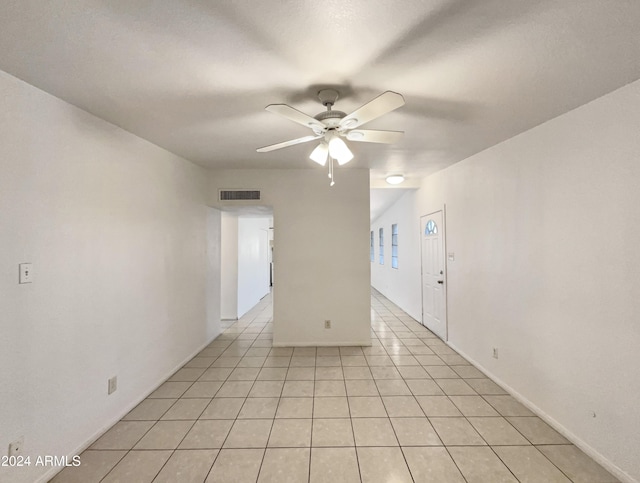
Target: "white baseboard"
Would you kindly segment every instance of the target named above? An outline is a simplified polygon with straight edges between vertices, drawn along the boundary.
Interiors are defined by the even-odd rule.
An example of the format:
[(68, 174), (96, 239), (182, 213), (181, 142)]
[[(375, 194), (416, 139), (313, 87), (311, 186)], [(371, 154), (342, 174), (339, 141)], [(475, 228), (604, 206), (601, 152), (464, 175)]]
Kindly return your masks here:
[[(136, 400), (130, 404), (117, 416), (110, 420), (97, 431), (87, 440), (80, 445), (72, 452), (68, 456), (68, 460), (72, 460), (73, 456), (79, 455), (96, 441), (114, 425), (152, 393), (179, 369), (201, 351), (217, 338), (221, 334), (217, 334), (208, 341), (193, 352), (171, 370), (161, 377), (160, 381), (153, 384), (150, 390), (143, 392), (144, 396)], [(64, 469), (64, 467), (53, 467), (35, 481), (38, 483), (46, 483), (58, 473)]]
[(480, 370), (492, 380), (506, 391), (518, 401), (534, 413), (572, 443), (613, 475), (624, 483), (640, 483), (600, 453), (591, 446), (560, 423), (536, 405), (503, 381), (497, 377), (463, 351), (450, 342), (445, 343)]

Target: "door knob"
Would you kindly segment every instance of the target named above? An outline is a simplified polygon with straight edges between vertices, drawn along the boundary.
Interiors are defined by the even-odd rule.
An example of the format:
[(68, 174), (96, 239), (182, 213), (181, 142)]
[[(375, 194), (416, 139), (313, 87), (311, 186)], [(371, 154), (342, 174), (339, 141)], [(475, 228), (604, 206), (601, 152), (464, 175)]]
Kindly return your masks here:
[(436, 283), (443, 284), (444, 281), (443, 280), (439, 280), (440, 281), (436, 281), (438, 282)]

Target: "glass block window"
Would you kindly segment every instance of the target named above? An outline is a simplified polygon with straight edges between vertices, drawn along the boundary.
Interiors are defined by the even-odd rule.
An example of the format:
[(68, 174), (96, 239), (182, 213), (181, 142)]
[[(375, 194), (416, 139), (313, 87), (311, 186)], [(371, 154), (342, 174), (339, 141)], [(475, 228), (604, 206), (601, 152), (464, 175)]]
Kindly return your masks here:
[(382, 266), (384, 263), (384, 237), (383, 228), (379, 228), (379, 262)]
[(392, 228), (392, 268), (398, 269), (398, 225), (393, 223)]
[(373, 264), (374, 260), (374, 233), (372, 230), (370, 233), (370, 260)]
[(433, 220), (429, 220), (426, 225), (425, 230), (425, 234), (426, 236), (430, 235), (434, 235), (438, 233), (438, 228), (436, 224)]

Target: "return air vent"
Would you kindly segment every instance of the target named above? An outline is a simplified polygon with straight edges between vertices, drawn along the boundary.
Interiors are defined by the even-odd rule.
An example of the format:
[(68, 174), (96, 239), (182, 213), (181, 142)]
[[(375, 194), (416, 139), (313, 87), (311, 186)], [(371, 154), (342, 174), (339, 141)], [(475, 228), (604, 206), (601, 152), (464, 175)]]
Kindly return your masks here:
[(260, 191), (256, 190), (220, 190), (220, 201), (228, 201), (251, 200), (260, 200)]

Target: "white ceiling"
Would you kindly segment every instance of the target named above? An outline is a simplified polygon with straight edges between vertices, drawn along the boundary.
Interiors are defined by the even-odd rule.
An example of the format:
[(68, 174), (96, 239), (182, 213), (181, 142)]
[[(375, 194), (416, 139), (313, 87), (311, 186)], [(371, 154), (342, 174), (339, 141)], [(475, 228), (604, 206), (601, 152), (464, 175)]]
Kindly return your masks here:
[(357, 158), (348, 166), (372, 168), (372, 179), (379, 179), (392, 172), (402, 172), (411, 179), (427, 175), (626, 84), (640, 78), (640, 0), (406, 0), (402, 2), (381, 0), (261, 0), (212, 1), (196, 0), (119, 1), (115, 0), (4, 0), (0, 12), (0, 68), (44, 90), (201, 165), (216, 168), (319, 168), (307, 158), (314, 144), (304, 144), (269, 153), (257, 154), (255, 148), (308, 134), (307, 129), (263, 110), (267, 104), (284, 102), (312, 115), (324, 110), (314, 97), (319, 87), (334, 86), (343, 94), (335, 107), (348, 113), (387, 89), (403, 93), (407, 105), (364, 127), (407, 131), (403, 142), (393, 146), (351, 143)]

